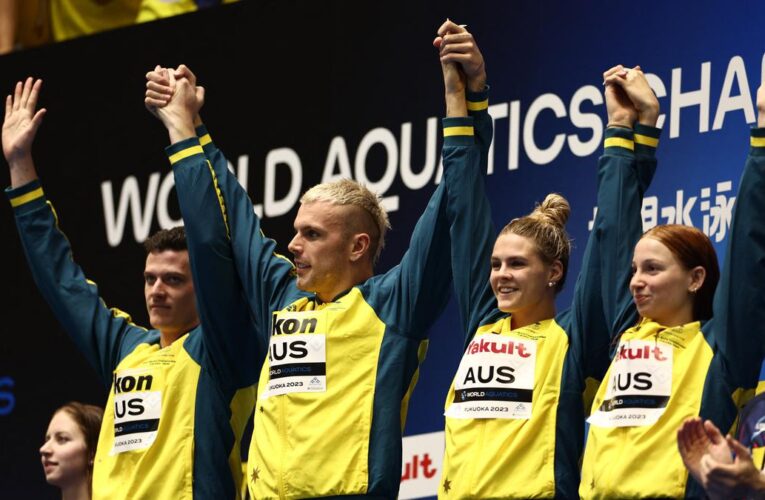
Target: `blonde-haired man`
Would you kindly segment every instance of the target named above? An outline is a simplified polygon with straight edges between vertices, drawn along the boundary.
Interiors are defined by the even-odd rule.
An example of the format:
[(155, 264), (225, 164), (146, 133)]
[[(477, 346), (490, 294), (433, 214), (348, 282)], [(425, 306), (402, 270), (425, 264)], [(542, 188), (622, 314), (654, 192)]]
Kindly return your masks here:
[[(409, 248), (399, 264), (384, 274), (373, 275), (373, 266), (383, 245), (389, 223), (377, 196), (350, 179), (316, 186), (304, 195), (294, 223), (295, 235), (288, 247), (294, 256), (294, 264), (275, 253), (275, 243), (263, 235), (252, 205), (198, 119), (196, 132), (193, 123), (202, 93), (186, 67), (171, 71), (157, 70), (148, 74), (147, 106), (161, 117), (170, 134), (171, 145), (167, 151), (176, 175), (176, 185), (186, 225), (204, 226), (210, 238), (206, 243), (229, 255), (238, 268), (256, 327), (269, 349), (261, 373), (248, 466), (249, 491), (252, 498), (372, 497), (395, 498), (398, 494), (401, 466), (401, 438), (407, 402), (425, 346), (427, 331), (447, 303), (451, 278), (447, 208), (448, 191), (480, 180), (478, 166), (491, 140), (491, 127), (485, 91), (466, 96), (464, 83), (447, 89), (447, 116), (444, 120), (443, 178), (413, 231)], [(474, 73), (466, 75), (472, 84), (484, 89), (485, 75), (481, 54), (475, 47), (473, 57), (480, 60)], [(232, 331), (227, 344), (234, 350), (248, 340)], [(189, 246), (193, 256), (199, 242), (189, 233)], [(474, 110), (476, 137), (468, 108)]]
[(326, 202), (335, 205), (353, 207), (357, 208), (356, 213), (349, 213), (347, 230), (367, 233), (370, 238), (370, 251), (369, 255), (372, 259), (372, 265), (376, 264), (383, 248), (387, 231), (391, 227), (387, 213), (381, 203), (381, 198), (361, 184), (350, 179), (342, 179), (337, 181), (319, 184), (309, 189), (300, 199), (301, 204), (320, 202)]

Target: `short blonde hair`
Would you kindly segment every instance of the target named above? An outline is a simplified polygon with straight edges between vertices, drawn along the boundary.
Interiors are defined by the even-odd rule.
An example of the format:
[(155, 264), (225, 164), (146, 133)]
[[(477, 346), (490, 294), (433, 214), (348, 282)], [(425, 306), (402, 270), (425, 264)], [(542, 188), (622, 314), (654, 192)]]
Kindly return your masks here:
[(373, 224), (370, 228), (370, 247), (373, 264), (376, 263), (384, 246), (386, 231), (391, 228), (387, 212), (381, 205), (381, 197), (371, 191), (363, 185), (351, 179), (341, 179), (341, 180), (319, 184), (309, 189), (300, 199), (300, 203), (325, 202), (342, 206), (354, 206), (363, 209), (371, 218)]
[(549, 265), (558, 259), (561, 263), (563, 268), (562, 277), (555, 286), (556, 291), (561, 291), (565, 282), (571, 248), (571, 241), (565, 229), (565, 225), (570, 213), (570, 205), (564, 197), (556, 193), (552, 193), (547, 195), (543, 202), (537, 205), (531, 213), (525, 216), (514, 219), (503, 228), (499, 235), (514, 234), (528, 238), (534, 242), (543, 260)]

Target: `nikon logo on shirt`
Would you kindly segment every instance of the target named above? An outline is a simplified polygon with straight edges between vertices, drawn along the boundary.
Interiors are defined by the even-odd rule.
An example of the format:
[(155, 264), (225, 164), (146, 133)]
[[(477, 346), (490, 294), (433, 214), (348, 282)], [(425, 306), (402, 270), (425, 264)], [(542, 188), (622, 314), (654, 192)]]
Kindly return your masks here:
[(327, 311), (283, 311), (274, 313), (272, 323), (272, 332), (268, 355), (269, 367), (269, 379), (264, 398), (287, 393), (326, 392), (326, 339)]
[(151, 390), (155, 383), (155, 375), (145, 369), (127, 370), (116, 372), (113, 377), (114, 407), (114, 445), (111, 451), (112, 455), (128, 451), (149, 448), (155, 440), (159, 426), (162, 406), (162, 391)]
[(113, 383), (114, 393), (117, 394), (126, 392), (150, 390), (152, 385), (153, 377), (152, 375), (142, 375), (137, 377), (128, 375), (119, 377), (115, 372), (113, 379)]
[(315, 333), (318, 325), (318, 317), (297, 319), (299, 318), (289, 318), (279, 317), (279, 313), (274, 313), (272, 331), (272, 335), (303, 333)]

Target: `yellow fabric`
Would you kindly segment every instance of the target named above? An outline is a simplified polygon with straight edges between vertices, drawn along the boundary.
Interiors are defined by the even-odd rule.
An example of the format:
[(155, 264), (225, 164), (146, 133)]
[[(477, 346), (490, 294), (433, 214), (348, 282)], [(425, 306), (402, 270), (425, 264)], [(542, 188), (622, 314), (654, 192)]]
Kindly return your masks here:
[(169, 158), (171, 165), (173, 165), (178, 162), (184, 159), (197, 154), (204, 155), (204, 150), (200, 145), (196, 145), (184, 149), (172, 154)]
[(591, 409), (593, 401), (602, 381), (588, 376), (585, 380), (585, 390), (583, 394), (583, 400), (585, 412), (589, 415), (589, 410)]
[(488, 99), (486, 99), (482, 101), (467, 101), (467, 109), (470, 111), (479, 111), (484, 110), (488, 108)]
[[(131, 369), (147, 370), (153, 376), (151, 391), (162, 391), (160, 426), (172, 428), (172, 432), (159, 433), (150, 448), (113, 454), (115, 409), (115, 389), (113, 384), (104, 414), (95, 461), (93, 477), (93, 500), (111, 500), (144, 498), (176, 500), (192, 498), (193, 445), (195, 399), (200, 368), (189, 356), (182, 346), (188, 334), (161, 350), (158, 345), (141, 344), (117, 366), (115, 373)], [(173, 391), (167, 391), (166, 387), (173, 387)]]
[(758, 448), (754, 448), (752, 451), (752, 457), (755, 467), (762, 471), (765, 460), (765, 448), (762, 447)]
[(23, 195), (16, 197), (12, 198), (10, 201), (12, 207), (15, 208), (26, 203), (30, 202), (43, 196), (43, 192), (42, 188), (38, 188)]
[(429, 340), (421, 340), (418, 350), (418, 367), (415, 372), (410, 383), (406, 393), (402, 401), (401, 412), (401, 429), (405, 428), (408, 410), (408, 405), (415, 387), (419, 379), (419, 367), (424, 362), (429, 344)]
[[(495, 323), (479, 328), (475, 337), (497, 334), (504, 336), (535, 340), (537, 344), (537, 353), (532, 401), (532, 418), (527, 420), (513, 419), (472, 419), (446, 418), (446, 447), (442, 474), (438, 494), (440, 499), (553, 497), (555, 493), (554, 468), (555, 430), (563, 364), (568, 347), (568, 337), (558, 324), (552, 319), (514, 330), (510, 326), (510, 316)], [(446, 398), (445, 409), (454, 401), (454, 380)], [(448, 484), (449, 490), (445, 491), (444, 484)]]
[(765, 137), (751, 137), (750, 140), (750, 145), (753, 147), (765, 147)]
[[(191, 12), (198, 10), (196, 3), (192, 0), (142, 0), (137, 18), (137, 22), (146, 22)], [(239, 0), (223, 0), (223, 4), (233, 3)]]
[(129, 25), (135, 23), (141, 0), (51, 0), (51, 21), (54, 41), (62, 41), (85, 35)]
[(634, 136), (634, 141), (635, 143), (656, 148), (657, 148), (660, 139), (636, 133)]
[(474, 136), (474, 126), (451, 126), (449, 127), (445, 127), (443, 130), (444, 137), (455, 136), (459, 135), (466, 136)]
[(605, 139), (604, 144), (604, 148), (615, 147), (620, 147), (631, 150), (634, 150), (634, 141), (620, 137), (610, 137)]
[(252, 416), (252, 409), (256, 400), (257, 389), (254, 385), (249, 387), (237, 390), (230, 404), (231, 414), (230, 422), (231, 428), (236, 430), (234, 434), (234, 443), (228, 459), (228, 463), (231, 470), (234, 483), (242, 498), (245, 498), (247, 488), (246, 473), (246, 462), (243, 462), (241, 457), (242, 435), (248, 421)]
[[(248, 476), (250, 496), (257, 499), (294, 498), (311, 498), (334, 495), (365, 494), (368, 487), (368, 446), (371, 426), (377, 367), (385, 326), (364, 299), (359, 289), (355, 288), (335, 302), (317, 305), (307, 298), (300, 299), (275, 315), (275, 319), (288, 311), (293, 315), (297, 312), (319, 321), (315, 333), (326, 334), (326, 392), (285, 394), (264, 398), (269, 376), (269, 361), (265, 362), (261, 373), (254, 422), (254, 430), (248, 458)], [(322, 477), (316, 475), (317, 469), (322, 471)]]
[[(677, 430), (685, 419), (699, 415), (704, 384), (713, 353), (700, 330), (700, 323), (696, 322), (673, 328), (666, 328), (654, 322), (644, 321), (639, 325), (626, 331), (622, 336), (622, 342), (633, 340), (645, 340), (671, 345), (673, 350), (672, 383), (672, 392), (665, 411), (654, 425), (645, 426), (610, 428), (590, 426), (585, 450), (579, 494), (583, 498), (654, 498), (658, 497), (683, 498), (688, 475), (675, 444)], [(605, 395), (613, 362), (599, 389), (592, 406), (592, 411), (600, 407)]]

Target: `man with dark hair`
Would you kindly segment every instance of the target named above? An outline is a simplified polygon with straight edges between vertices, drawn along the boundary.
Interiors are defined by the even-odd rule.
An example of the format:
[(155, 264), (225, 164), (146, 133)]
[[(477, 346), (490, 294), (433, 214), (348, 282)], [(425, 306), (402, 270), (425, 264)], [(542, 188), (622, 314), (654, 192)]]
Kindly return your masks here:
[(154, 252), (161, 252), (167, 250), (182, 251), (187, 249), (185, 230), (182, 225), (172, 228), (158, 231), (147, 238), (143, 244), (147, 254)]
[[(152, 330), (133, 325), (129, 315), (117, 309), (109, 309), (98, 295), (97, 285), (88, 279), (73, 260), (68, 240), (59, 229), (57, 216), (41, 187), (31, 155), (31, 146), (45, 110), (34, 111), (41, 83), (30, 78), (17, 84), (13, 97), (8, 95), (2, 133), (3, 152), (10, 168), (11, 188), (5, 191), (12, 205), (22, 243), (35, 281), (62, 326), (95, 369), (103, 383), (112, 386), (101, 429), (93, 472), (93, 499), (201, 499), (238, 498), (241, 481), (240, 440), (254, 404), (257, 370), (232, 370), (231, 364), (208, 339), (219, 335), (217, 320), (199, 313), (183, 227), (156, 232), (145, 244), (147, 254), (143, 285)], [(246, 331), (251, 325), (232, 267), (228, 274), (225, 268), (215, 269), (220, 288), (205, 301), (225, 311), (228, 304), (245, 314), (225, 314), (226, 325)]]

